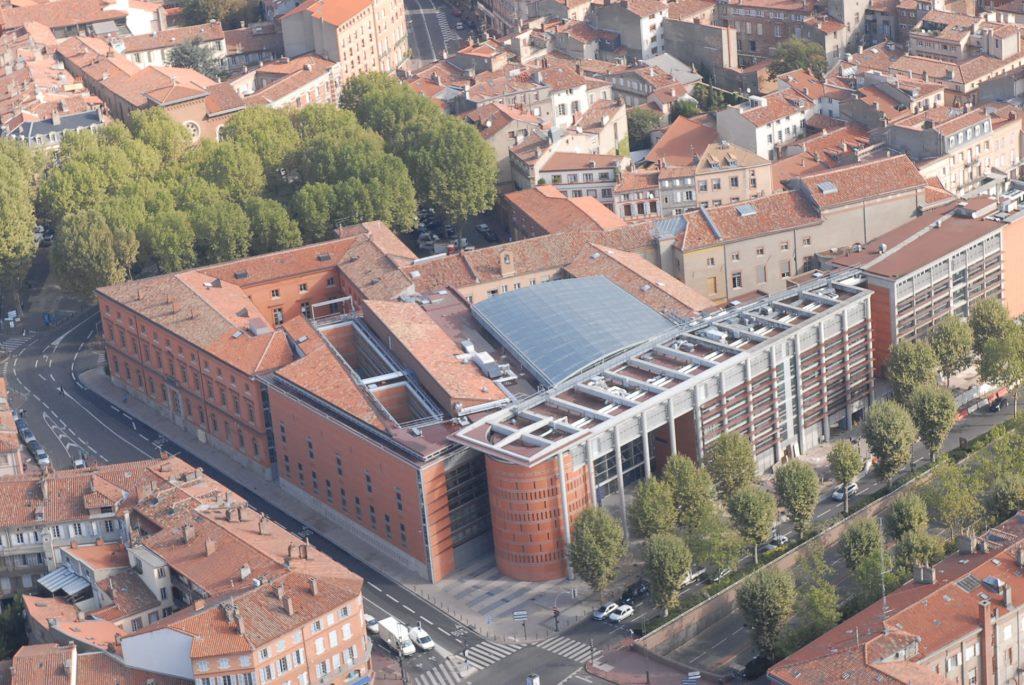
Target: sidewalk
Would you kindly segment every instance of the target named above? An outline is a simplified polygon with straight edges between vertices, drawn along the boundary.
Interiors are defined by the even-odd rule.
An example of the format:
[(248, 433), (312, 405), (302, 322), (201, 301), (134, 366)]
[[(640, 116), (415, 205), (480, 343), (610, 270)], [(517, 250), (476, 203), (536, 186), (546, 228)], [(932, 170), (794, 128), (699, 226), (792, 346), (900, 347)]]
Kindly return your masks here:
[[(101, 367), (80, 373), (79, 379), (84, 385), (116, 407), (165, 436), (222, 473), (229, 473), (238, 484), (281, 508), (304, 525), (428, 602), (489, 639), (522, 643), (525, 639), (523, 625), (513, 620), (512, 612), (526, 610), (529, 615), (526, 631), (526, 642), (540, 641), (555, 634), (552, 608), (557, 605), (560, 609), (559, 628), (564, 631), (587, 617), (598, 601), (582, 581), (572, 582), (562, 579), (541, 583), (517, 581), (501, 576), (494, 564), (493, 556), (484, 558), (440, 581), (432, 584), (396, 564), (378, 548), (340, 530), (329, 518), (301, 499), (286, 492), (276, 484), (251, 471), (239, 467), (239, 463), (213, 446), (199, 442), (194, 435), (179, 427), (156, 410), (134, 398), (123, 403), (124, 392), (112, 384)], [(627, 574), (623, 579), (623, 588), (632, 578)]]
[(678, 685), (686, 679), (688, 672), (666, 664), (656, 658), (634, 650), (630, 646), (624, 645), (616, 649), (607, 652), (594, 662), (588, 662), (585, 667), (588, 674), (604, 681), (618, 685)]

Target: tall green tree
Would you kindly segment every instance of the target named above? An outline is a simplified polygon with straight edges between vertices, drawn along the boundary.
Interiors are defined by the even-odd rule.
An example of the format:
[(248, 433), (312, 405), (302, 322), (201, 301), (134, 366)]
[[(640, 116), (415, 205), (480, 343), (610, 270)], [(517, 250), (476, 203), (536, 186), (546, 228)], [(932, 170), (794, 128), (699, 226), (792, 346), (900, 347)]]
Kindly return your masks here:
[(256, 153), (235, 142), (225, 142), (206, 147), (196, 154), (197, 172), (205, 180), (216, 185), (226, 191), (229, 197), (237, 203), (261, 194), (266, 184), (262, 162)]
[(266, 174), (271, 177), (282, 169), (286, 160), (299, 146), (300, 141), (299, 134), (286, 111), (263, 106), (248, 108), (234, 115), (223, 128), (221, 132), (221, 139), (230, 141), (253, 153), (261, 160)]
[(670, 110), (669, 119), (670, 123), (680, 116), (687, 118), (693, 117), (700, 114), (700, 109), (696, 101), (687, 99), (680, 99), (673, 102)]
[(814, 469), (805, 462), (793, 460), (777, 468), (775, 476), (775, 489), (779, 502), (786, 511), (794, 525), (798, 537), (802, 538), (807, 531), (807, 527), (813, 519), (814, 511), (819, 499), (819, 479)]
[(192, 138), (189, 132), (183, 125), (172, 119), (165, 109), (158, 107), (151, 107), (143, 109), (135, 110), (129, 117), (128, 128), (134, 137), (159, 152), (165, 163), (174, 162), (181, 158), (192, 144)]
[(646, 149), (651, 146), (651, 133), (662, 126), (661, 116), (656, 112), (645, 106), (639, 106), (627, 110), (627, 124), (630, 150), (636, 151)]
[(846, 487), (857, 480), (864, 467), (864, 461), (857, 446), (852, 443), (844, 441), (839, 441), (834, 444), (827, 457), (829, 468), (832, 478), (842, 485), (844, 489), (844, 513), (849, 514), (849, 493)]
[(22, 594), (16, 594), (11, 602), (0, 613), (0, 659), (9, 660), (23, 646), (27, 645), (28, 628), (25, 617), (26, 611)]
[(823, 47), (819, 43), (801, 38), (791, 38), (776, 44), (774, 58), (769, 67), (769, 74), (772, 80), (787, 72), (799, 69), (805, 69), (811, 72), (818, 78), (822, 78), (827, 67), (827, 62)]
[(65, 290), (90, 298), (95, 288), (124, 282), (127, 275), (123, 266), (119, 263), (114, 236), (102, 215), (96, 210), (91, 209), (66, 216), (54, 244), (52, 260), (58, 281)]
[(722, 571), (736, 568), (742, 554), (744, 541), (720, 506), (716, 504), (713, 508), (702, 513), (700, 518), (694, 519), (689, 526), (686, 539), (696, 565), (706, 569), (710, 578)]
[(736, 529), (748, 544), (752, 546), (755, 566), (759, 563), (758, 554), (758, 546), (768, 540), (776, 524), (778, 509), (775, 496), (752, 483), (741, 487), (732, 493), (728, 501), (728, 510)]
[(203, 24), (214, 20), (222, 22), (225, 28), (238, 28), (242, 22), (252, 23), (261, 20), (259, 5), (248, 0), (185, 0), (181, 5), (183, 14), (182, 19), (185, 25)]
[(1019, 387), (1024, 378), (1024, 329), (1017, 325), (1011, 324), (1000, 336), (989, 339), (985, 344), (979, 357), (978, 371), (981, 379), (994, 385), (1008, 388), (1013, 398), (1013, 414), (1017, 416)]
[(226, 191), (202, 179), (195, 179), (184, 187), (185, 197), (183, 208), (194, 231), (196, 253), (201, 264), (208, 264), (222, 262), (248, 256), (252, 238), (249, 220), (241, 206), (230, 198)]
[(1006, 308), (998, 299), (987, 299), (972, 304), (969, 317), (969, 324), (973, 334), (973, 348), (976, 355), (981, 356), (986, 345), (989, 341), (1000, 337), (1013, 325)]
[(336, 193), (334, 187), (326, 183), (319, 182), (304, 185), (292, 198), (292, 213), (298, 224), (304, 243), (310, 243), (323, 241), (332, 238), (339, 223), (336, 219)]
[(706, 469), (699, 466), (689, 457), (676, 454), (668, 458), (663, 473), (663, 479), (671, 486), (674, 503), (678, 514), (678, 523), (692, 530), (695, 522), (703, 520), (708, 513), (714, 509), (717, 495), (713, 479)]
[(877, 459), (877, 470), (880, 476), (888, 481), (891, 488), (892, 479), (910, 462), (913, 445), (917, 438), (916, 430), (909, 414), (901, 405), (894, 401), (886, 400), (872, 405), (868, 412), (864, 425), (864, 435), (871, 450)]
[(256, 197), (245, 201), (244, 208), (249, 220), (252, 235), (251, 254), (262, 254), (300, 246), (302, 242), (302, 237), (297, 223), (289, 215), (284, 206), (273, 200)]
[(941, 538), (930, 534), (925, 530), (911, 530), (898, 539), (892, 551), (892, 559), (895, 573), (902, 576), (909, 576), (913, 571), (914, 567), (922, 565), (929, 566), (939, 562), (946, 556), (945, 545)]
[(605, 510), (599, 507), (590, 507), (581, 512), (574, 523), (572, 537), (569, 547), (569, 556), (575, 573), (581, 578), (597, 593), (602, 593), (614, 578), (618, 566), (627, 551), (624, 532), (620, 523)]
[(928, 343), (924, 341), (916, 341), (906, 340), (894, 344), (890, 350), (890, 357), (886, 367), (886, 375), (892, 386), (893, 392), (898, 401), (905, 402), (914, 388), (919, 384), (933, 382), (939, 367), (938, 360), (934, 352)]
[(974, 357), (973, 344), (973, 333), (967, 321), (954, 315), (947, 315), (938, 322), (930, 331), (928, 340), (937, 357), (941, 374), (945, 377), (948, 386), (952, 376), (966, 369), (972, 362)]
[(950, 390), (931, 383), (922, 383), (912, 391), (906, 405), (910, 413), (922, 443), (928, 448), (932, 462), (956, 421), (956, 402)]
[(945, 456), (933, 466), (931, 481), (923, 488), (923, 496), (933, 520), (949, 529), (951, 537), (966, 532), (980, 520), (982, 513), (982, 507), (978, 498), (976, 488), (962, 467)]
[(824, 556), (824, 547), (820, 544), (809, 543), (809, 548), (797, 562), (793, 569), (793, 575), (797, 591), (794, 614), (800, 619), (791, 625), (784, 640), (786, 651), (793, 651), (815, 639), (838, 624), (841, 619), (838, 590), (831, 581), (832, 572)]
[(653, 477), (639, 483), (636, 488), (629, 509), (629, 513), (633, 531), (642, 537), (649, 538), (659, 533), (671, 533), (675, 529), (677, 522), (677, 514), (674, 504), (672, 487), (666, 482)]
[(193, 267), (198, 263), (195, 248), (195, 233), (188, 216), (182, 211), (170, 209), (159, 211), (151, 215), (139, 226), (137, 233), (140, 245), (139, 259), (142, 264), (150, 266), (149, 270), (161, 273), (171, 273)]
[(851, 523), (840, 539), (840, 551), (848, 568), (852, 569), (857, 567), (864, 559), (878, 555), (884, 547), (884, 541), (881, 530), (876, 519), (872, 518), (862, 518)]
[(881, 598), (883, 587), (888, 593), (900, 585), (900, 577), (894, 572), (889, 556), (883, 548), (879, 548), (875, 553), (862, 559), (856, 566), (851, 569), (851, 575), (853, 582), (853, 592), (848, 604), (848, 608), (855, 611), (861, 610)]
[(769, 567), (759, 571), (749, 578), (738, 590), (737, 601), (747, 623), (752, 629), (755, 644), (761, 654), (770, 661), (774, 660), (779, 640), (783, 630), (793, 613), (796, 597), (795, 583), (791, 575), (785, 571)]
[(651, 583), (652, 598), (657, 606), (661, 608), (665, 616), (679, 604), (681, 590), (691, 568), (692, 562), (692, 555), (684, 541), (673, 533), (658, 532), (647, 541), (645, 549), (645, 572)]
[(736, 432), (724, 432), (712, 444), (705, 449), (705, 466), (715, 483), (721, 496), (726, 496), (743, 486), (754, 481), (757, 471), (753, 448), (748, 438)]
[(893, 501), (883, 519), (883, 525), (887, 534), (894, 540), (899, 539), (909, 533), (916, 531), (926, 531), (929, 523), (927, 506), (923, 498), (915, 493), (909, 493), (900, 496)]
[[(0, 156), (0, 297), (8, 309), (21, 307), (17, 292), (27, 273), (36, 249), (33, 232), (36, 221), (32, 200), (33, 192), (22, 170), (9, 158)], [(9, 293), (9, 300), (3, 297)]]

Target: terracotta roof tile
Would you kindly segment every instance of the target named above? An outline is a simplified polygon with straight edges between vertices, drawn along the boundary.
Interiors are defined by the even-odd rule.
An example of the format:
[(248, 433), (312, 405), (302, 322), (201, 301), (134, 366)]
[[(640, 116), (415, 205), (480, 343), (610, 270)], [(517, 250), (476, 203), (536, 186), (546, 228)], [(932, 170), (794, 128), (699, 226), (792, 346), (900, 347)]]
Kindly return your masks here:
[(224, 40), (225, 34), (219, 21), (214, 21), (190, 26), (173, 27), (162, 31), (139, 35), (132, 35), (121, 38), (126, 53), (130, 53), (167, 48), (190, 43), (194, 41), (201, 43)]
[(510, 193), (504, 196), (504, 201), (520, 210), (545, 231), (551, 232), (584, 231), (623, 226), (624, 222), (594, 198), (573, 198), (577, 200), (593, 200), (593, 202), (574, 202), (562, 194), (552, 186), (538, 187)]
[(847, 166), (801, 177), (796, 181), (815, 205), (822, 210), (878, 196), (924, 188), (925, 182), (914, 163), (904, 155), (891, 157)]
[[(811, 203), (798, 190), (779, 193), (737, 204), (699, 210), (686, 213), (686, 229), (676, 236), (676, 244), (684, 251), (707, 246), (723, 241), (729, 241), (796, 227), (819, 224), (821, 220)], [(743, 206), (750, 206), (754, 211), (750, 215), (742, 215), (738, 209)]]
[(306, 13), (316, 19), (335, 26), (340, 26), (350, 19), (371, 8), (371, 0), (307, 0), (282, 16), (282, 20), (291, 16)]

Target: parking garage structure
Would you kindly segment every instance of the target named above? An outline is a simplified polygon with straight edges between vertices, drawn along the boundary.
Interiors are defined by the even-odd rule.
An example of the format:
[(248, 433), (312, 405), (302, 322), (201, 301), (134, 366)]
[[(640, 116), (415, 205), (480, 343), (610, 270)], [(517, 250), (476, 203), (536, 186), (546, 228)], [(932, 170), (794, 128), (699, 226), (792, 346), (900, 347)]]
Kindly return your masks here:
[[(597, 279), (551, 282), (522, 292), (523, 307), (516, 307), (512, 294), (494, 300), (505, 312), (480, 304), (473, 314), (520, 364), (533, 372), (548, 387), (485, 416), (454, 432), (449, 439), (485, 455), (493, 539), (497, 566), (504, 575), (521, 580), (549, 580), (571, 573), (566, 552), (574, 517), (588, 505), (611, 505), (629, 531), (624, 493), (630, 485), (659, 471), (669, 454), (682, 453), (702, 463), (706, 447), (728, 430), (750, 438), (761, 473), (803, 452), (856, 422), (869, 404), (872, 390), (870, 295), (859, 272), (848, 271), (811, 279), (789, 290), (749, 301), (700, 318), (659, 322), (603, 285), (583, 294), (597, 304), (598, 314), (581, 323), (572, 305), (581, 294), (562, 291), (566, 284)], [(623, 349), (623, 331), (650, 331), (649, 336)], [(594, 341), (611, 341), (605, 348)]]

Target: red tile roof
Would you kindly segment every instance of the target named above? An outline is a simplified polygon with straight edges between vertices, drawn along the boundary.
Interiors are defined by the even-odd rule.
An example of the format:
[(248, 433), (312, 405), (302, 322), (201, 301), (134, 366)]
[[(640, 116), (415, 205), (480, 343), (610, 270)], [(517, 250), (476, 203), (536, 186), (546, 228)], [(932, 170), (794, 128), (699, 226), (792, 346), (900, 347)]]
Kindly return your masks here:
[[(679, 249), (686, 251), (711, 245), (797, 227), (814, 225), (821, 222), (819, 215), (800, 191), (787, 191), (741, 203), (689, 212), (685, 214), (687, 228), (676, 236), (676, 244)], [(755, 210), (752, 214), (745, 216), (739, 213), (740, 206), (749, 206)]]
[(139, 35), (132, 35), (121, 38), (126, 53), (130, 53), (167, 48), (190, 43), (194, 41), (201, 43), (224, 40), (225, 33), (219, 20), (190, 26), (173, 27), (162, 31)]
[(543, 230), (550, 232), (606, 230), (623, 226), (625, 222), (594, 198), (586, 197), (569, 199), (552, 186), (539, 186), (535, 188), (509, 193), (504, 197), (504, 201), (521, 211)]
[[(875, 197), (925, 188), (925, 181), (912, 161), (904, 155), (851, 165), (801, 177), (796, 182), (819, 209), (826, 209)], [(822, 186), (830, 183), (835, 189)]]
[(646, 159), (653, 162), (662, 162), (671, 166), (692, 166), (695, 156), (699, 157), (709, 145), (718, 141), (718, 132), (713, 128), (696, 123), (684, 117), (677, 117), (669, 126), (659, 140), (651, 149)]
[(282, 20), (295, 15), (306, 13), (313, 18), (334, 26), (340, 26), (350, 19), (370, 8), (372, 3), (368, 0), (307, 0), (282, 16)]

